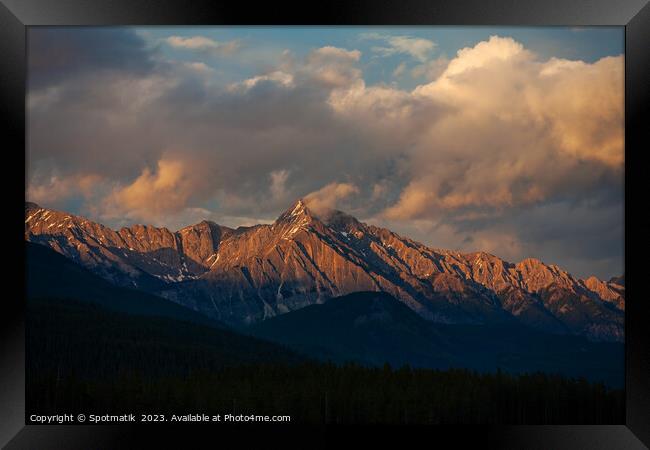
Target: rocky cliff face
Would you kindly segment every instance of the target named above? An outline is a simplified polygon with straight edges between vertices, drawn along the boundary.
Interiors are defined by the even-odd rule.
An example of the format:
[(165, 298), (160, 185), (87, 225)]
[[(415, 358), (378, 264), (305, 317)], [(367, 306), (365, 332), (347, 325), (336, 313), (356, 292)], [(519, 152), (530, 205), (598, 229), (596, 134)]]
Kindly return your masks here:
[(623, 340), (624, 287), (611, 282), (576, 279), (558, 267), (531, 258), (514, 265), (484, 252), (466, 254), (430, 248), (388, 230), (365, 224), (338, 210), (316, 216), (303, 201), (297, 201), (272, 224), (233, 230), (210, 222), (202, 222), (175, 232), (162, 228), (138, 225), (116, 231), (81, 218), (44, 209), (32, 204), (26, 206), (26, 239), (47, 245), (117, 283), (135, 283), (147, 276), (157, 281), (151, 288), (161, 295), (231, 324), (249, 324), (331, 298), (359, 291), (384, 291), (399, 299), (421, 316), (432, 321), (450, 323), (487, 323), (517, 321), (546, 331), (582, 334), (594, 339)]
[(585, 287), (594, 293), (598, 297), (604, 301), (612, 303), (620, 310), (625, 310), (625, 289), (623, 276), (609, 281), (603, 281), (593, 276), (584, 280)]
[(209, 269), (209, 259), (218, 248), (221, 240), (234, 230), (205, 221), (182, 229), (172, 233), (167, 229), (144, 225), (136, 225), (116, 231), (87, 219), (62, 212), (45, 209), (28, 202), (25, 209), (25, 240), (46, 245), (60, 253), (78, 262), (118, 285), (140, 287), (161, 288), (167, 282), (175, 282), (198, 277)]

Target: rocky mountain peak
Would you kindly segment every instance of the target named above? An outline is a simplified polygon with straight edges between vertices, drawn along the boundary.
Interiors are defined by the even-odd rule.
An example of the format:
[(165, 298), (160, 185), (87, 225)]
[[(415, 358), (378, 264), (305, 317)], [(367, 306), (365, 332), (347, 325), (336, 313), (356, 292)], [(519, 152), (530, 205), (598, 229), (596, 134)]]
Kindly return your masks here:
[(518, 263), (517, 266), (527, 268), (531, 270), (539, 269), (548, 267), (542, 261), (536, 258), (525, 258)]
[(612, 277), (609, 281), (609, 283), (617, 284), (617, 285), (625, 287), (625, 276), (624, 274), (620, 276)]
[(324, 223), (337, 231), (350, 232), (354, 232), (360, 229), (362, 224), (354, 217), (348, 214), (338, 210), (330, 210), (323, 218)]
[(223, 226), (211, 221), (203, 220), (198, 223), (186, 226), (176, 232), (182, 236), (188, 233), (211, 233), (215, 234), (219, 232), (230, 232), (234, 229), (227, 227)]
[(305, 220), (303, 219), (313, 220), (315, 216), (307, 206), (306, 202), (301, 198), (296, 201), (286, 210), (279, 216), (275, 223), (284, 223), (300, 221)]
[(611, 281), (603, 281), (594, 276), (592, 276), (582, 281), (584, 282), (585, 287), (597, 295), (602, 300), (615, 304), (619, 309), (624, 310), (625, 308), (625, 287), (621, 284)]

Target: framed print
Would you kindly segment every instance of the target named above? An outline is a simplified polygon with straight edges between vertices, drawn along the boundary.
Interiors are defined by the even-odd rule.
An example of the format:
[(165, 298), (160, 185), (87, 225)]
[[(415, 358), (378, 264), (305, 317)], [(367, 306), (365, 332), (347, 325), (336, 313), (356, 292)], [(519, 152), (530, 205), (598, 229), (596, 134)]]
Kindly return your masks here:
[(559, 3), (460, 2), (453, 5), (422, 1), (327, 3), (302, 9), (273, 4), (252, 8), (231, 3), (2, 1), (2, 101), (7, 134), (13, 141), (6, 173), (24, 173), (24, 184), (5, 176), (11, 206), (8, 218), (12, 244), (20, 285), (4, 319), (2, 443), (8, 448), (181, 446), (192, 436), (281, 439), (306, 431), (310, 439), (333, 444), (344, 429), (361, 442), (415, 434), (501, 448), (642, 448), (649, 443), (648, 306), (642, 297), (645, 220), (642, 206), (646, 189), (641, 158), (647, 144), (649, 6), (644, 1)]

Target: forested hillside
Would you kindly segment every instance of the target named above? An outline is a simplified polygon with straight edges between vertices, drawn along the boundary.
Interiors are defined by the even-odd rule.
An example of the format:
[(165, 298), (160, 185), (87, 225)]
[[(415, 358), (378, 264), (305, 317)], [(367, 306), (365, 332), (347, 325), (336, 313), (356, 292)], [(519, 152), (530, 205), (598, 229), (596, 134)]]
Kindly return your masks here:
[(29, 300), (27, 315), (27, 412), (37, 411), (41, 414), (61, 412), (144, 413), (186, 414), (190, 413), (291, 415), (293, 422), (312, 423), (624, 423), (623, 392), (581, 380), (543, 374), (515, 376), (502, 373), (480, 374), (465, 370), (436, 370), (382, 367), (365, 367), (354, 364), (337, 365), (310, 361), (273, 344), (194, 323), (108, 311), (97, 305), (57, 299)]

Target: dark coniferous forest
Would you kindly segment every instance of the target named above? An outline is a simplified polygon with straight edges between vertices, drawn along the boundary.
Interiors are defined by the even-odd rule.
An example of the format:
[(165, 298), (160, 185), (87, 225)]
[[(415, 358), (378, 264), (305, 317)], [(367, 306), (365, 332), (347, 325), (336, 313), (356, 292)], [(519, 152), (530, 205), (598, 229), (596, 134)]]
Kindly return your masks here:
[(27, 412), (36, 411), (40, 414), (82, 411), (86, 413), (228, 414), (290, 415), (296, 423), (485, 423), (515, 424), (624, 423), (624, 391), (581, 379), (539, 373), (512, 375), (503, 372), (483, 373), (460, 369), (438, 370), (383, 366), (364, 366), (352, 363), (333, 364), (309, 359), (280, 346), (215, 327), (163, 317), (147, 317), (106, 310), (103, 306), (72, 300), (42, 298), (29, 300), (27, 315)]

